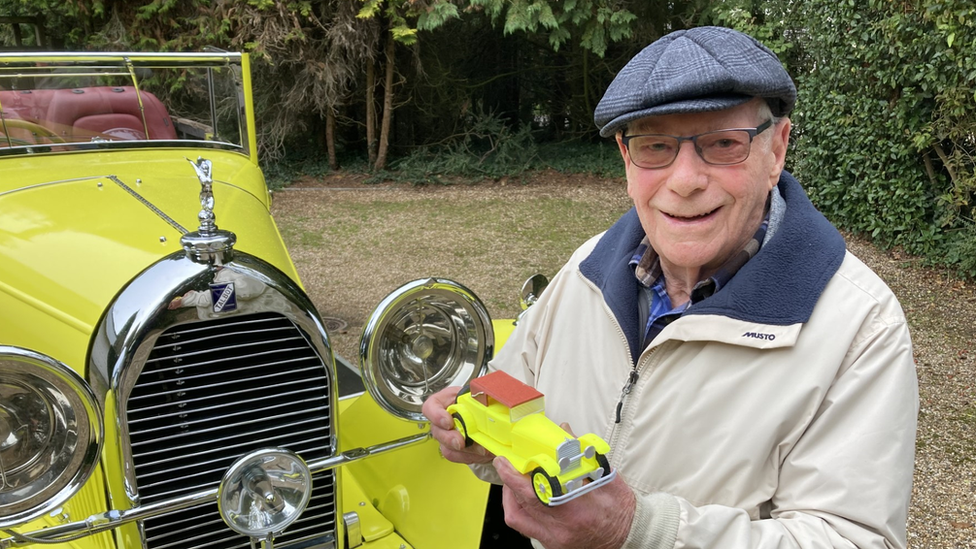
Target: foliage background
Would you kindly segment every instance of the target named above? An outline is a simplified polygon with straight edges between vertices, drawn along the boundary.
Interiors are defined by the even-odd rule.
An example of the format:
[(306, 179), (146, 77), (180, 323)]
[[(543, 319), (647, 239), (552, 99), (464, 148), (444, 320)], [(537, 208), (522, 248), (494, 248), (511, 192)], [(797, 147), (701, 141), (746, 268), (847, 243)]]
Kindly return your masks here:
[[(36, 17), (55, 49), (198, 50), (208, 46), (251, 52), (254, 67), (262, 156), (271, 176), (288, 180), (299, 171), (319, 173), (340, 168), (374, 171), (374, 177), (425, 183), (452, 180), (458, 176), (501, 177), (543, 167), (619, 174), (612, 146), (596, 137), (592, 109), (617, 70), (643, 46), (672, 30), (707, 24), (730, 26), (754, 35), (776, 51), (798, 83), (799, 95), (790, 165), (820, 209), (840, 228), (870, 237), (884, 246), (896, 246), (976, 278), (976, 116), (976, 9), (970, 0), (687, 0), (135, 0), (0, 0), (0, 17)], [(0, 46), (24, 48), (38, 45), (32, 26), (20, 24), (18, 47), (9, 25), (0, 25)]]

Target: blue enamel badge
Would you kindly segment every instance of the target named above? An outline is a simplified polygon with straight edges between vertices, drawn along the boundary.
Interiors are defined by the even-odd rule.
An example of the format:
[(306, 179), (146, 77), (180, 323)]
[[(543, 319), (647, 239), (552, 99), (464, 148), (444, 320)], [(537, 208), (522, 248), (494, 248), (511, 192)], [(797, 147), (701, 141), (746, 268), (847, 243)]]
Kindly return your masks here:
[(234, 311), (237, 309), (237, 300), (234, 283), (232, 282), (227, 282), (223, 283), (213, 283), (209, 284), (212, 301), (212, 308), (214, 313), (220, 313)]

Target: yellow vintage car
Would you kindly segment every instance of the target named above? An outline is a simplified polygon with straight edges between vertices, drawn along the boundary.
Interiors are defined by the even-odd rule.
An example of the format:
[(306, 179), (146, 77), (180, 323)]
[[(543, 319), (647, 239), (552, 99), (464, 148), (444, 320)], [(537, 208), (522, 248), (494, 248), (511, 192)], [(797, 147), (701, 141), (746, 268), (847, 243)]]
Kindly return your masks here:
[(364, 337), (361, 367), (333, 355), (321, 317), (305, 293), (269, 211), (271, 198), (258, 163), (248, 57), (242, 54), (209, 52), (180, 54), (98, 53), (0, 53), (0, 549), (42, 543), (83, 549), (280, 547), (477, 548), (488, 489), (462, 466), (443, 461), (418, 409), (425, 395), (449, 385), (462, 385), (483, 370), (494, 346), (492, 324), (478, 299), (450, 281), (425, 280), (404, 287), (379, 306)]

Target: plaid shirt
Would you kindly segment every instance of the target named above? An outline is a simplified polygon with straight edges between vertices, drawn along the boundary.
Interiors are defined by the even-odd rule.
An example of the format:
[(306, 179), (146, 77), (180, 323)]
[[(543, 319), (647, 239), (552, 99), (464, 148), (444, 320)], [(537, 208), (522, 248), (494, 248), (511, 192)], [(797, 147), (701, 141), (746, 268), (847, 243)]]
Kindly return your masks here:
[(718, 292), (738, 271), (750, 259), (756, 255), (761, 247), (769, 225), (769, 209), (768, 207), (763, 221), (753, 237), (742, 250), (732, 256), (710, 277), (697, 283), (692, 290), (689, 301), (677, 307), (673, 307), (666, 290), (666, 283), (658, 254), (651, 247), (646, 235), (634, 252), (630, 264), (634, 268), (636, 277), (644, 289), (642, 293), (649, 303), (647, 319), (642, 347), (652, 340), (664, 327), (677, 318), (692, 305)]

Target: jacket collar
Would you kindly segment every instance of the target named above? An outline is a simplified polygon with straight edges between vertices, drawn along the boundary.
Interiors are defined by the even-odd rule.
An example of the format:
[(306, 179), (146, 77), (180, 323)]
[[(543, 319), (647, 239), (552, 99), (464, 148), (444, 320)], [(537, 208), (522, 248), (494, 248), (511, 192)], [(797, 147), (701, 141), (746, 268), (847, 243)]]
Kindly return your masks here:
[[(766, 242), (758, 254), (745, 264), (721, 291), (687, 309), (685, 315), (719, 315), (746, 322), (784, 326), (806, 322), (827, 283), (839, 267), (844, 257), (846, 246), (840, 234), (820, 212), (816, 210), (797, 181), (788, 172), (783, 172), (777, 186), (786, 204), (785, 216), (775, 235)], [(634, 360), (639, 356), (640, 329), (637, 302), (640, 288), (629, 262), (634, 251), (645, 235), (633, 207), (607, 231), (590, 254), (580, 265), (581, 274), (599, 288), (628, 340)]]

